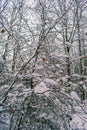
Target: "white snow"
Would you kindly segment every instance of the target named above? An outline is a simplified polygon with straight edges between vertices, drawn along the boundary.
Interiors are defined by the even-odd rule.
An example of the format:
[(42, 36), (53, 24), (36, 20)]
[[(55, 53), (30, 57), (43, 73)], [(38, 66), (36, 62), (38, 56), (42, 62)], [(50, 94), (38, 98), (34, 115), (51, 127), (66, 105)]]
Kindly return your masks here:
[(63, 83), (66, 83), (67, 82), (67, 78), (65, 77), (62, 78)]
[(36, 64), (35, 66), (37, 70), (39, 69), (43, 69), (43, 66), (42, 65), (38, 65)]
[(77, 101), (81, 101), (81, 100), (75, 91), (72, 91), (71, 94), (71, 98), (75, 99)]
[(8, 97), (13, 97), (14, 95), (15, 94), (9, 93), (8, 92)]
[[(83, 115), (79, 116), (78, 114), (73, 114), (72, 117), (73, 120), (71, 121), (71, 125), (73, 129), (77, 129), (76, 128), (80, 130), (87, 130), (87, 121), (85, 121), (81, 118), (82, 116)], [(87, 119), (87, 115), (85, 113), (85, 115)]]
[(87, 130), (87, 121), (84, 125), (84, 128)]
[(57, 82), (52, 79), (47, 78), (43, 80), (45, 81), (44, 82), (50, 85), (57, 85)]
[(60, 64), (56, 64), (56, 67), (60, 68)]
[(48, 115), (45, 113), (41, 113), (39, 117), (41, 118), (44, 117), (44, 118)]
[(83, 125), (81, 118), (77, 115), (75, 114), (74, 113), (72, 117), (73, 119), (71, 123), (71, 126), (76, 129), (76, 128), (79, 129), (83, 129), (84, 128)]
[(87, 88), (85, 84), (83, 86), (84, 90), (87, 90)]
[(74, 77), (76, 77), (80, 78), (80, 75), (76, 74), (71, 75)]
[(32, 73), (32, 76), (35, 77), (39, 77), (42, 76), (38, 73)]
[(46, 84), (43, 82), (42, 82), (36, 86), (34, 90), (35, 93), (38, 94), (43, 94), (48, 97), (49, 95), (49, 88), (47, 88)]
[(70, 42), (66, 42), (66, 46), (69, 47), (71, 46), (71, 43)]

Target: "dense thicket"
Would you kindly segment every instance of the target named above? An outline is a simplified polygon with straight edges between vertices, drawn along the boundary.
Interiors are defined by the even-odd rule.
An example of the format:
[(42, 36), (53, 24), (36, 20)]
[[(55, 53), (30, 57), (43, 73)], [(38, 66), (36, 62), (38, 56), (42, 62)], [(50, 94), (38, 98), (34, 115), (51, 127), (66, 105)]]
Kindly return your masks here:
[(87, 0), (28, 0), (0, 0), (0, 130), (77, 130), (86, 130), (87, 128), (86, 121), (87, 123), (87, 109), (86, 111), (87, 103), (87, 48), (86, 50), (87, 42), (87, 18), (86, 14), (87, 8)]

